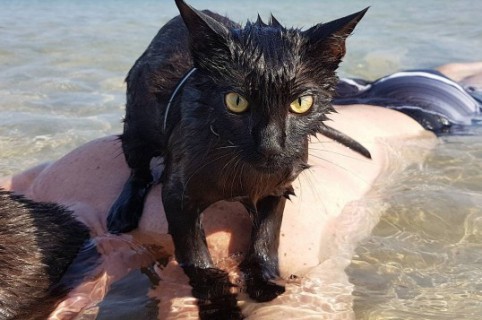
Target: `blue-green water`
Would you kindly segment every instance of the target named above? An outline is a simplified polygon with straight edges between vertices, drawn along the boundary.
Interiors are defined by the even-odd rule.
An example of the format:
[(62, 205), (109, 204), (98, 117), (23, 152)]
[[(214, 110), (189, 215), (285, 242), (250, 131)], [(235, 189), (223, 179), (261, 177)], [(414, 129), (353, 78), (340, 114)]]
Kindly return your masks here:
[[(123, 79), (133, 62), (143, 51), (162, 24), (177, 13), (173, 1), (162, 0), (126, 1), (71, 1), (49, 0), (39, 1), (15, 0), (2, 0), (0, 4), (0, 113), (0, 147), (3, 153), (0, 174), (10, 173), (39, 161), (61, 155), (74, 146), (103, 134), (120, 131), (124, 100)], [(408, 1), (301, 1), (294, 5), (289, 1), (251, 1), (193, 1), (197, 8), (209, 8), (228, 15), (236, 21), (243, 22), (247, 19), (255, 19), (258, 12), (266, 18), (271, 12), (287, 25), (301, 27), (336, 18), (359, 10), (369, 5), (371, 9), (348, 42), (348, 52), (340, 74), (358, 76), (372, 79), (403, 68), (432, 67), (448, 62), (482, 60), (482, 27), (479, 23), (480, 11), (476, 7), (481, 5), (471, 1), (442, 1), (438, 0)], [(29, 160), (19, 162), (16, 155)]]
[[(177, 13), (173, 1), (161, 0), (128, 1), (124, 0), (85, 1), (37, 0), (1, 0), (0, 6), (0, 176), (11, 174), (43, 161), (57, 158), (78, 145), (97, 137), (120, 132), (125, 99), (123, 79), (133, 62), (143, 51), (161, 25)], [(444, 142), (434, 150), (423, 167), (410, 168), (392, 190), (391, 208), (374, 231), (374, 235), (359, 246), (353, 263), (348, 269), (351, 281), (355, 284), (355, 310), (358, 319), (478, 319), (482, 313), (482, 166), (482, 134), (476, 132), (476, 136), (444, 138)], [(207, 8), (227, 15), (238, 22), (256, 18), (257, 13), (266, 18), (272, 13), (287, 26), (304, 27), (343, 16), (369, 6), (370, 10), (348, 42), (348, 53), (340, 70), (341, 75), (372, 79), (400, 69), (433, 67), (453, 61), (482, 61), (482, 2), (465, 0), (455, 1), (442, 0), (368, 1), (357, 0), (335, 1), (201, 1), (191, 0), (191, 4), (198, 8)]]

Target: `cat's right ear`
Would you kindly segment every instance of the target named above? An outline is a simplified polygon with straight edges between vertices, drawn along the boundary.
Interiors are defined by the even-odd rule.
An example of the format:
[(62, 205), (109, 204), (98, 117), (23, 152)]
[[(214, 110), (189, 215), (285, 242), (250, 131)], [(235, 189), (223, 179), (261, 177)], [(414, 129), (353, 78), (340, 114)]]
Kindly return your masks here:
[(230, 51), (228, 45), (229, 30), (223, 25), (206, 14), (193, 8), (182, 0), (175, 0), (181, 16), (189, 32), (190, 47), (195, 67), (204, 67), (209, 69), (209, 65), (215, 65), (218, 63), (222, 63), (230, 57)]
[(345, 44), (346, 39), (353, 31), (356, 26), (363, 17), (369, 8), (368, 7), (361, 11), (339, 19), (326, 23), (321, 23), (305, 31), (304, 34), (308, 40), (307, 56), (325, 63), (330, 64), (335, 68), (337, 68), (346, 51)]

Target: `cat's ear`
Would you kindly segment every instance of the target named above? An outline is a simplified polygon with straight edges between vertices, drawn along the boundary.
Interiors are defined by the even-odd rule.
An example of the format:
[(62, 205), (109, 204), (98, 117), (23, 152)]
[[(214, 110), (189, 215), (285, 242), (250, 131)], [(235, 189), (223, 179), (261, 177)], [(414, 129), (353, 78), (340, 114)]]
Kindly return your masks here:
[(307, 52), (308, 56), (317, 59), (323, 58), (324, 62), (334, 63), (336, 68), (344, 56), (346, 51), (345, 42), (347, 37), (351, 34), (358, 23), (369, 9), (368, 7), (361, 11), (339, 19), (326, 23), (321, 23), (303, 32), (308, 41), (307, 44)]
[(219, 59), (224, 60), (228, 58), (230, 52), (228, 45), (229, 30), (225, 26), (206, 14), (193, 8), (182, 0), (176, 0), (175, 2), (180, 12), (181, 17), (186, 25), (189, 32), (190, 45), (195, 65), (201, 64), (201, 68), (205, 64), (214, 62), (212, 60)]

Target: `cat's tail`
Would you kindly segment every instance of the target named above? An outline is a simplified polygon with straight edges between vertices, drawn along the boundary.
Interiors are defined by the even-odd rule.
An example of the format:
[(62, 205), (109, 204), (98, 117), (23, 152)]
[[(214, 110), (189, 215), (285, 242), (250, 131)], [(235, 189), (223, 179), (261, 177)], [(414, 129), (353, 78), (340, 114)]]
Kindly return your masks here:
[(318, 128), (318, 132), (327, 137), (343, 145), (360, 154), (369, 159), (371, 159), (371, 155), (369, 151), (362, 145), (358, 142), (352, 138), (337, 130), (323, 124)]

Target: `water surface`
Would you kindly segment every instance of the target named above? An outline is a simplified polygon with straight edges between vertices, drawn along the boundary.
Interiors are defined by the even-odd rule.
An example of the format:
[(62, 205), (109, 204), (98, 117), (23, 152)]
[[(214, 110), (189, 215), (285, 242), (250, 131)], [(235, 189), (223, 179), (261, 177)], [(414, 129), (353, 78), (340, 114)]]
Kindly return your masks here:
[[(0, 6), (0, 176), (12, 174), (43, 161), (56, 159), (78, 145), (101, 136), (120, 133), (125, 100), (124, 78), (131, 65), (143, 51), (160, 26), (177, 13), (172, 0), (117, 1), (3, 0)], [(347, 272), (355, 288), (355, 312), (358, 319), (478, 319), (482, 313), (482, 132), (476, 128), (472, 135), (444, 137), (423, 166), (410, 167), (388, 191), (388, 210), (374, 230), (373, 235), (359, 246)], [(402, 69), (434, 67), (447, 62), (482, 60), (481, 2), (437, 0), (375, 1), (288, 1), (193, 1), (196, 8), (209, 8), (240, 22), (255, 18), (258, 12), (266, 19), (271, 12), (287, 26), (306, 27), (351, 13), (370, 5), (370, 10), (348, 42), (348, 53), (341, 68), (341, 75), (372, 79)], [(110, 303), (123, 303), (121, 294)]]

